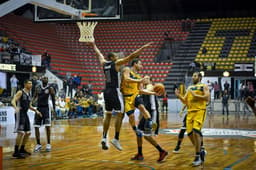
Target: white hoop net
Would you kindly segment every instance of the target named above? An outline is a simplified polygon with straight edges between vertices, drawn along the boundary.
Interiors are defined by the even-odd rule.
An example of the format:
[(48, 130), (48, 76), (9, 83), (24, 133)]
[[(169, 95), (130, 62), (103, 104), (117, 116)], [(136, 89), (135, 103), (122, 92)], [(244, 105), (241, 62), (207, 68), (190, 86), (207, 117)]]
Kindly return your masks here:
[(80, 35), (79, 42), (94, 42), (95, 40), (93, 35), (94, 31), (95, 26), (96, 28), (97, 22), (77, 22), (77, 24), (80, 30)]

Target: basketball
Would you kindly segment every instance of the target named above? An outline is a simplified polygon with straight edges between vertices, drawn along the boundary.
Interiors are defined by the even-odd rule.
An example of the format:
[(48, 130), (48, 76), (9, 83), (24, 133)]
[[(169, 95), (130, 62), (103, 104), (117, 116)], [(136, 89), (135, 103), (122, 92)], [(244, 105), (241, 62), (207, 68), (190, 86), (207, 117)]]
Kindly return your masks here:
[(160, 93), (162, 96), (165, 92), (165, 86), (161, 83), (156, 83), (154, 86), (153, 91), (157, 93)]

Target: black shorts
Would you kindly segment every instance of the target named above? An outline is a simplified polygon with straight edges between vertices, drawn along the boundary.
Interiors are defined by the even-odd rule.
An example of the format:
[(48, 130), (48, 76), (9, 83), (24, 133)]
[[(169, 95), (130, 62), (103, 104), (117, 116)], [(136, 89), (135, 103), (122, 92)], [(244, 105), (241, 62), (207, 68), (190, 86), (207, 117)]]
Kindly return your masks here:
[(48, 107), (39, 107), (37, 108), (39, 112), (40, 111), (42, 115), (42, 117), (41, 117), (37, 114), (35, 114), (34, 123), (34, 127), (39, 127), (43, 125), (47, 126), (51, 126), (51, 119), (50, 108)]
[(119, 88), (106, 88), (104, 91), (105, 110), (109, 112), (112, 112), (114, 109), (114, 111), (123, 113), (124, 111), (124, 105), (122, 93), (121, 93)]
[[(141, 104), (145, 105), (144, 104), (143, 97), (141, 95), (137, 95), (135, 99), (135, 107), (139, 108), (137, 107)], [(144, 127), (146, 119), (143, 117), (142, 117), (139, 122), (138, 127), (140, 130), (144, 131), (145, 130)], [(151, 110), (149, 110), (145, 107), (149, 112), (150, 114), (150, 116), (152, 116), (151, 112), (149, 111)]]
[(26, 111), (26, 113), (19, 112), (21, 113), (15, 113), (15, 131), (13, 132), (27, 132), (31, 130), (29, 118)]
[(144, 102), (142, 97), (143, 96), (137, 95), (135, 99), (135, 106), (137, 109), (140, 104), (144, 105)]

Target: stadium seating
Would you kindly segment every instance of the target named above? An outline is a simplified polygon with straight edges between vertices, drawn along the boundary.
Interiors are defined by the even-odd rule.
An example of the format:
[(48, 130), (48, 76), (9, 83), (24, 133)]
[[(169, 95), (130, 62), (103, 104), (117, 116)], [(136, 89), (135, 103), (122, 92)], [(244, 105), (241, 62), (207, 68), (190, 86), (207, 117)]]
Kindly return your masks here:
[[(256, 36), (255, 32), (256, 28), (256, 18), (221, 18), (219, 19), (203, 19), (198, 22), (211, 22), (211, 26), (199, 51), (196, 57), (195, 61), (202, 63), (203, 62), (212, 62), (216, 63), (216, 70), (234, 70), (234, 63), (254, 63), (255, 59), (254, 57), (256, 54), (256, 48), (255, 44), (256, 40)], [(207, 48), (207, 52), (203, 55), (203, 48)]]
[[(30, 20), (22, 17), (10, 14), (1, 18), (0, 21), (1, 29), (3, 29), (14, 39), (29, 51), (35, 54), (42, 54), (45, 48), (52, 57), (51, 64), (51, 69), (59, 74), (64, 76), (68, 72), (82, 76), (82, 85), (90, 81), (93, 85), (95, 91), (100, 92), (104, 87), (104, 77), (103, 72), (93, 49), (85, 44), (78, 42), (79, 36), (79, 30), (76, 23), (34, 23)], [(155, 57), (159, 52), (161, 46), (164, 40), (164, 32), (169, 31), (171, 37), (175, 40), (185, 40), (188, 32), (181, 32), (181, 21), (164, 21), (128, 21), (130, 22), (121, 21), (99, 22), (95, 30), (95, 34), (96, 44), (104, 55), (111, 51), (118, 52), (122, 52), (127, 55), (148, 42), (153, 41), (154, 43), (152, 47), (144, 50), (143, 54), (140, 57), (143, 62), (144, 68), (141, 73), (151, 75), (155, 82), (163, 82), (171, 68), (172, 64), (168, 61), (159, 63), (155, 63)]]

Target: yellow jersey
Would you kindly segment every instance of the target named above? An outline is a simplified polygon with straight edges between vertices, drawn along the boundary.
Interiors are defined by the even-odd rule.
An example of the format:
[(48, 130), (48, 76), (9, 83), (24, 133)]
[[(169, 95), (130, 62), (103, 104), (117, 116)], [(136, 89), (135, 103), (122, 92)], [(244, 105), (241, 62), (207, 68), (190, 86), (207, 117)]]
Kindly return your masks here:
[(204, 110), (206, 109), (207, 101), (195, 97), (191, 94), (190, 90), (192, 91), (196, 94), (200, 95), (204, 95), (204, 88), (206, 85), (202, 83), (197, 83), (199, 84), (189, 86), (187, 96), (187, 110), (189, 111), (193, 111)]
[[(122, 81), (121, 86), (121, 91), (123, 94), (124, 95), (135, 95), (139, 94), (139, 83), (134, 83)], [(130, 77), (134, 79), (141, 79), (141, 76), (138, 74), (132, 71), (130, 71)]]

